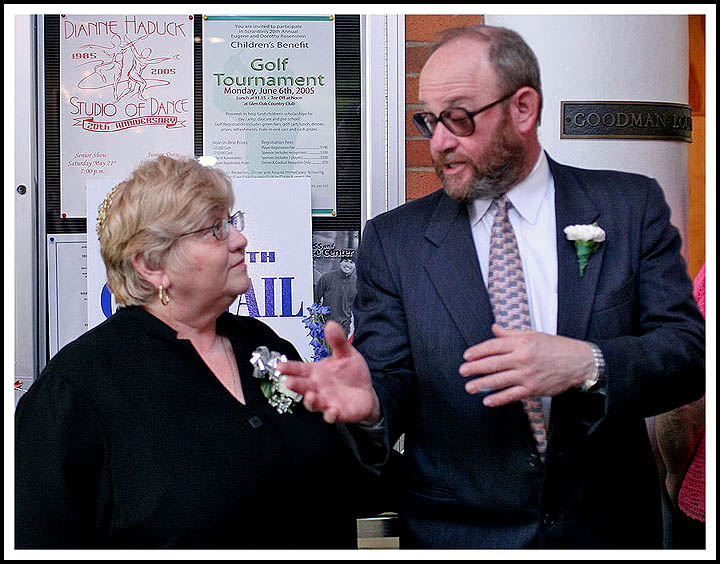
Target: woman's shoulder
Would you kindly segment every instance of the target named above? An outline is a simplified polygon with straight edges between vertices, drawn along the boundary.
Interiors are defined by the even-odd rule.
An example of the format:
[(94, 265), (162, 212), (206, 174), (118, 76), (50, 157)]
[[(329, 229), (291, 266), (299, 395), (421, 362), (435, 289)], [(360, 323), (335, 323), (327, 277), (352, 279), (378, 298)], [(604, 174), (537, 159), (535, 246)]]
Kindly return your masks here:
[(150, 350), (154, 344), (146, 337), (154, 332), (160, 334), (163, 326), (154, 331), (151, 316), (140, 307), (121, 308), (109, 318), (79, 336), (59, 349), (49, 360), (39, 377), (38, 382), (50, 376), (80, 386), (92, 384), (97, 378), (97, 374), (105, 374), (115, 361), (124, 358), (137, 358), (137, 354), (144, 349)]
[(89, 361), (101, 357), (107, 349), (118, 351), (118, 347), (125, 347), (134, 340), (141, 340), (151, 325), (150, 314), (140, 307), (134, 306), (120, 308), (110, 317), (85, 332), (72, 341), (63, 346), (51, 360), (56, 359), (56, 362), (75, 362), (84, 360)]

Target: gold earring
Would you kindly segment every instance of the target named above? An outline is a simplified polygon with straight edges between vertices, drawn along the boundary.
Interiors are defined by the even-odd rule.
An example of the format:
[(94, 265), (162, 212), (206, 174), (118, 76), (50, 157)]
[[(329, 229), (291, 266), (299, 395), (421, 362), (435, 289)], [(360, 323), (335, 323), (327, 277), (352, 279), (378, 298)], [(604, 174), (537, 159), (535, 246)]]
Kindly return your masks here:
[(162, 285), (160, 285), (158, 291), (158, 297), (161, 302), (163, 306), (165, 306), (169, 303), (170, 299), (168, 294), (166, 290), (164, 290)]

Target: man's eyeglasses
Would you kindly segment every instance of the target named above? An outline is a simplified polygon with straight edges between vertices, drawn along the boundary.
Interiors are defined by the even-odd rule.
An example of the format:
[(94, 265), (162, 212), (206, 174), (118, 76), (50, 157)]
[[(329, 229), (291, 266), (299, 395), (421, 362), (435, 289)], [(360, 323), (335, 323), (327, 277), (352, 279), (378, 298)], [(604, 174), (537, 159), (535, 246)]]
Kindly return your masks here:
[(217, 219), (212, 226), (181, 234), (177, 237), (181, 237), (205, 231), (212, 231), (212, 234), (217, 240), (222, 241), (227, 239), (229, 235), (231, 226), (242, 232), (245, 226), (244, 215), (242, 211), (238, 211), (225, 219)]
[(422, 136), (428, 138), (432, 138), (437, 122), (441, 121), (450, 132), (457, 136), (462, 137), (472, 135), (475, 130), (474, 117), (513, 96), (515, 92), (512, 92), (493, 102), (478, 109), (477, 111), (471, 112), (463, 108), (449, 108), (443, 111), (437, 116), (430, 112), (421, 112), (413, 115), (413, 121)]

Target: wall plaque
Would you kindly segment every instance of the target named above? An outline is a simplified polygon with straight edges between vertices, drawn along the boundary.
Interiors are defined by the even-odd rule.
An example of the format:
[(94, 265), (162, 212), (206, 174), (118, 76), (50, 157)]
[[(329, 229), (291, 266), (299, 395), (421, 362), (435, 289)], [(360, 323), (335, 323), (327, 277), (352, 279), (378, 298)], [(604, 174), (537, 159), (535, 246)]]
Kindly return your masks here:
[(692, 141), (692, 127), (691, 106), (671, 103), (649, 102), (571, 102), (562, 101), (561, 106), (561, 139), (596, 139), (601, 138), (624, 139), (648, 139)]

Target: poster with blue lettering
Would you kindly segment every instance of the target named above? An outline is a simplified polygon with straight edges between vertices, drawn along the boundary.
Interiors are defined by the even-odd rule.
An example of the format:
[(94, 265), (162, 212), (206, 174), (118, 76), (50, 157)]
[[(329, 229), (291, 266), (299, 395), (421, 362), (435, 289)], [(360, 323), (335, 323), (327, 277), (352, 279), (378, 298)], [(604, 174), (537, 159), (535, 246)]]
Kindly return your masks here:
[(203, 111), (204, 155), (216, 157), (218, 164), (233, 178), (272, 177), (310, 177), (312, 189), (312, 215), (330, 217), (336, 215), (336, 122), (334, 17), (330, 16), (203, 16)]
[[(252, 285), (245, 294), (239, 296), (228, 309), (233, 314), (255, 317), (269, 325), (280, 335), (294, 344), (300, 354), (307, 359), (312, 358), (312, 350), (305, 326), (302, 321), (313, 301), (313, 278), (310, 180), (306, 178), (250, 178), (233, 180), (235, 210), (244, 212), (245, 218), (244, 234), (248, 241), (245, 251), (245, 260)], [(87, 202), (88, 234), (87, 242), (88, 328), (96, 326), (116, 311), (117, 304), (106, 283), (107, 279), (95, 228), (98, 207), (117, 181), (108, 179), (87, 181)]]
[(61, 156), (60, 179), (60, 212), (62, 217), (85, 217), (86, 181), (90, 179), (125, 178), (141, 161), (162, 154), (173, 156), (194, 154), (194, 119), (193, 74), (194, 24), (192, 15), (104, 15), (96, 16), (62, 15), (60, 19), (60, 150)]

